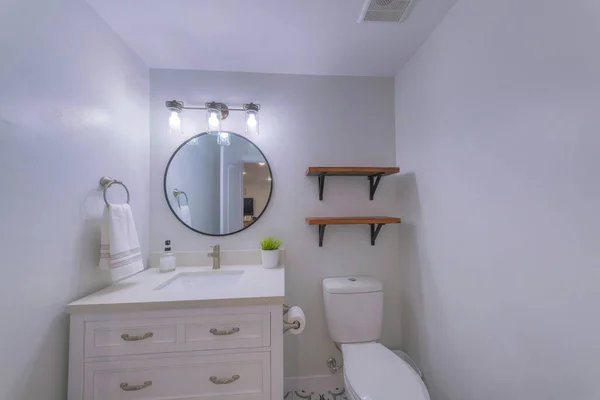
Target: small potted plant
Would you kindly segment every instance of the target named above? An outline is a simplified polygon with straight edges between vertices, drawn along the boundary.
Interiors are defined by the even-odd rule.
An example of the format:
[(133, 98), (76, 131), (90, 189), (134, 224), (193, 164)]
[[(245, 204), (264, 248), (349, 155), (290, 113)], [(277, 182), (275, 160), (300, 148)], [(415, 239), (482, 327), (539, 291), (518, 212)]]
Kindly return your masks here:
[(261, 250), (262, 266), (265, 268), (277, 268), (279, 261), (279, 249), (282, 244), (280, 240), (270, 236), (269, 237), (263, 238), (260, 243), (261, 245)]

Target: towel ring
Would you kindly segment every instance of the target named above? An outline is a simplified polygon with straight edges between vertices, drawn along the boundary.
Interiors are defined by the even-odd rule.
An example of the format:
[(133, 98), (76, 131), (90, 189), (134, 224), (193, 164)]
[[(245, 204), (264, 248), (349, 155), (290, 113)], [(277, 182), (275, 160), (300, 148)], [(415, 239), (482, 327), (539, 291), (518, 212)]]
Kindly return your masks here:
[(125, 190), (127, 194), (127, 204), (131, 203), (130, 202), (130, 193), (126, 185), (122, 182), (118, 180), (116, 180), (110, 177), (105, 176), (100, 179), (100, 185), (104, 188), (103, 193), (103, 197), (106, 204), (108, 206), (110, 205), (107, 199), (106, 195), (107, 191), (112, 185), (117, 184), (122, 186)]
[(173, 194), (177, 200), (177, 202), (180, 209), (181, 207), (179, 195), (184, 195), (186, 199), (186, 205), (189, 205), (189, 200), (187, 194), (183, 191), (177, 190), (179, 189), (174, 189), (173, 192)]

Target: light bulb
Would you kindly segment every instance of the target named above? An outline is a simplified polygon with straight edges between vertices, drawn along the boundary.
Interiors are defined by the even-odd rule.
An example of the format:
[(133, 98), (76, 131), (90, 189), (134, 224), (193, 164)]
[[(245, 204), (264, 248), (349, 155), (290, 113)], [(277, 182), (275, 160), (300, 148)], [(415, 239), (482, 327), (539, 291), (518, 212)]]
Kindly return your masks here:
[(246, 135), (250, 134), (259, 135), (259, 122), (258, 111), (253, 109), (247, 109), (246, 112)]
[(225, 132), (219, 132), (217, 140), (217, 143), (222, 146), (229, 146), (230, 144), (230, 137), (229, 133)]
[(219, 124), (219, 121), (216, 113), (211, 113), (211, 115), (209, 118), (209, 124), (211, 128), (217, 128)]
[(267, 164), (264, 162), (259, 162), (258, 165), (260, 166), (264, 166)]
[(248, 117), (247, 122), (248, 126), (252, 128), (256, 127), (257, 124), (256, 115), (253, 114), (249, 114)]
[(213, 108), (209, 108), (207, 111), (207, 131), (211, 134), (215, 135), (219, 133), (221, 129), (221, 114), (220, 110)]
[(172, 111), (170, 116), (169, 118), (169, 122), (170, 134), (181, 134), (181, 120), (177, 111)]

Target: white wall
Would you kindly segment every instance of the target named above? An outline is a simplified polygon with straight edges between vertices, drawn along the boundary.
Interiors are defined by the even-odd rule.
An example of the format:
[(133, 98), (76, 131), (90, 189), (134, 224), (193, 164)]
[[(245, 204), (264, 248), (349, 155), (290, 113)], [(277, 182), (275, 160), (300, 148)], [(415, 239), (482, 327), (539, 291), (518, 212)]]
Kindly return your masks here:
[(396, 79), (397, 160), (406, 173), (400, 180), (400, 210), (405, 220), (400, 234), (402, 274), (406, 293), (403, 315), (405, 344), (423, 368), (435, 400), (565, 399), (599, 399), (600, 345), (599, 288), (600, 188), (598, 176), (600, 169), (600, 51), (600, 4), (594, 1), (574, 0), (567, 3), (554, 0), (460, 0)]
[[(99, 220), (104, 206), (97, 182), (102, 175), (111, 175), (127, 183), (144, 254), (148, 251), (148, 70), (136, 55), (132, 53), (83, 0), (40, 1), (26, 0), (2, 1), (0, 16), (0, 151), (0, 265), (3, 274), (0, 292), (0, 398), (4, 400), (64, 400), (66, 396), (68, 339), (68, 318), (64, 310), (67, 303), (108, 283), (108, 278), (95, 268), (99, 257)], [(124, 194), (115, 188), (113, 200), (123, 199)]]
[[(339, 356), (328, 336), (323, 313), (321, 281), (324, 277), (357, 273), (372, 274), (384, 280), (386, 324), (381, 341), (395, 348), (401, 342), (398, 315), (399, 294), (398, 239), (398, 226), (384, 226), (375, 247), (370, 246), (369, 226), (327, 227), (324, 248), (319, 248), (317, 227), (308, 227), (303, 220), (307, 216), (393, 214), (397, 211), (395, 183), (384, 178), (372, 203), (368, 196), (368, 182), (366, 178), (327, 178), (324, 202), (318, 200), (317, 179), (304, 176), (306, 168), (313, 165), (395, 165), (394, 135), (393, 78), (358, 78), (163, 70), (150, 70), (151, 112), (151, 244), (153, 251), (160, 251), (164, 239), (173, 239), (173, 250), (207, 250), (210, 244), (221, 244), (223, 249), (256, 249), (262, 236), (273, 235), (282, 238), (286, 252), (286, 303), (303, 306), (308, 318), (308, 329), (300, 336), (287, 335), (285, 339), (286, 363), (286, 376), (302, 376), (329, 374), (325, 361), (331, 355)], [(210, 100), (217, 100), (238, 107), (245, 102), (253, 101), (261, 104), (261, 135), (252, 139), (264, 152), (273, 170), (274, 193), (271, 202), (262, 218), (246, 231), (222, 238), (203, 236), (188, 230), (171, 215), (162, 194), (162, 181), (165, 166), (171, 153), (182, 139), (170, 137), (166, 134), (168, 114), (163, 102), (170, 99), (184, 100), (188, 105), (201, 105)], [(205, 130), (205, 112), (186, 111), (182, 115), (182, 125), (185, 132), (192, 134)], [(222, 128), (243, 133), (244, 113), (231, 113)]]

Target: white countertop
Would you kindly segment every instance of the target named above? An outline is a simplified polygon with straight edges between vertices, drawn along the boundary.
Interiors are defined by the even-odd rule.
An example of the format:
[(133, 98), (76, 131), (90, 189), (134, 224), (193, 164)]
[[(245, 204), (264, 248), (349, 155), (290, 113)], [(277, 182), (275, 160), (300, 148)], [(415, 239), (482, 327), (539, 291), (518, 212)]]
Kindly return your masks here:
[(78, 313), (117, 312), (187, 308), (228, 307), (235, 306), (278, 305), (284, 302), (284, 285), (285, 279), (284, 268), (266, 269), (259, 265), (240, 265), (238, 266), (222, 266), (221, 271), (245, 271), (236, 282), (230, 286), (206, 288), (201, 291), (183, 290), (156, 290), (156, 288), (173, 278), (178, 274), (211, 271), (212, 267), (179, 267), (176, 271), (167, 273), (160, 273), (157, 268), (151, 268), (97, 292), (69, 304), (66, 309), (71, 314)]

